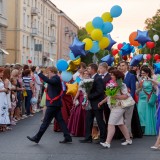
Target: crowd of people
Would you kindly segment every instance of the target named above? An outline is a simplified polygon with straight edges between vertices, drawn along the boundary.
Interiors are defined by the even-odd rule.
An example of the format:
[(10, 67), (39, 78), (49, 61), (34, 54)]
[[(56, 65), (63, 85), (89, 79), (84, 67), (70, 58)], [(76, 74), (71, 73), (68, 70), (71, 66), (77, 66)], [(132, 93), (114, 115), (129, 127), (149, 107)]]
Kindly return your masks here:
[(32, 101), (32, 98), (35, 98), (36, 100), (40, 99), (41, 94), (42, 82), (39, 77), (35, 72), (36, 67), (30, 67), (27, 65), (22, 66), (18, 64), (11, 66), (7, 65), (3, 67), (0, 67), (0, 100), (1, 98), (0, 105), (0, 132), (4, 132), (12, 129), (12, 126), (14, 126), (21, 120), (34, 115), (35, 113), (40, 111), (40, 108), (39, 103), (35, 102), (37, 101)]
[[(37, 143), (39, 142), (42, 136), (48, 127), (52, 119), (55, 117), (53, 129), (56, 132), (63, 131), (65, 139), (61, 143), (73, 142), (70, 135), (77, 137), (85, 137), (79, 142), (83, 143), (91, 143), (95, 141), (106, 148), (111, 148), (111, 143), (113, 138), (117, 138), (122, 140), (122, 145), (131, 145), (134, 138), (141, 138), (144, 136), (158, 136), (156, 143), (150, 148), (155, 149), (160, 149), (160, 103), (160, 82), (159, 75), (155, 75), (153, 67), (146, 65), (130, 67), (127, 62), (123, 61), (115, 67), (109, 67), (105, 62), (98, 64), (91, 64), (87, 66), (85, 63), (81, 62), (79, 69), (73, 76), (73, 79), (69, 83), (73, 84), (78, 82), (78, 90), (75, 96), (69, 95), (67, 93), (67, 84), (59, 78), (61, 75), (57, 71), (55, 67), (43, 68), (40, 71), (39, 67), (24, 65), (25, 66), (16, 65), (13, 67), (0, 68), (0, 96), (2, 100), (0, 103), (0, 131), (5, 131), (9, 129), (11, 125), (16, 125), (18, 120), (31, 116), (41, 108), (43, 108), (42, 124), (37, 134), (33, 137), (28, 137), (28, 139)], [(106, 85), (111, 80), (115, 82), (119, 80), (123, 81), (121, 88), (112, 98), (117, 102), (132, 97), (136, 103), (123, 109), (118, 102), (111, 106), (111, 98), (105, 95), (105, 89)], [(86, 79), (93, 79), (93, 84), (89, 93), (85, 92), (81, 84)], [(33, 98), (37, 99), (38, 103), (32, 103)], [(83, 105), (85, 100), (87, 103), (87, 107)]]

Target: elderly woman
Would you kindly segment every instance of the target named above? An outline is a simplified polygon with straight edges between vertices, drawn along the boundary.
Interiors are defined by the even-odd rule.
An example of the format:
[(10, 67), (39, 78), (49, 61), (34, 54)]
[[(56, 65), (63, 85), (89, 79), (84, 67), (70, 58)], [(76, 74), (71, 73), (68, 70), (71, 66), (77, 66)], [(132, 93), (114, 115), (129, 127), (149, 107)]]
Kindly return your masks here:
[[(128, 92), (126, 85), (123, 82), (120, 89), (114, 97), (112, 97), (116, 101), (115, 105), (111, 105), (111, 97), (107, 96), (109, 97), (107, 97), (99, 103), (99, 107), (104, 103), (106, 103), (107, 102), (111, 111), (108, 124), (108, 132), (106, 140), (106, 142), (102, 143), (100, 143), (103, 147), (110, 148), (112, 139), (115, 133), (115, 126), (118, 126), (121, 131), (123, 134), (126, 140), (126, 141), (121, 144), (124, 145), (132, 144), (132, 139), (131, 141), (130, 136), (127, 128), (124, 122), (124, 117), (123, 117), (125, 110), (119, 104), (120, 100), (124, 100), (131, 96)], [(117, 70), (113, 70), (111, 73), (111, 80), (116, 83), (117, 83), (117, 80), (119, 80), (123, 81), (124, 77), (124, 75), (121, 71)]]

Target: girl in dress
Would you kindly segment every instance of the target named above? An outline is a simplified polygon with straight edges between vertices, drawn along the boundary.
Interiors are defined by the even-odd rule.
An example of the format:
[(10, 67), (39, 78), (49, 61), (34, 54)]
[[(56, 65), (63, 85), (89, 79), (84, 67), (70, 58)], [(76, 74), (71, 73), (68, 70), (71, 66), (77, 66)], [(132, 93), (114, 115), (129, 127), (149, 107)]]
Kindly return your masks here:
[[(71, 111), (70, 120), (69, 118), (68, 128), (70, 132), (73, 136), (77, 136), (80, 137), (85, 136), (85, 109), (83, 107), (83, 102), (85, 105), (84, 100), (85, 102), (84, 95), (85, 91), (83, 91), (83, 88), (81, 86), (81, 81), (79, 84), (79, 88), (77, 93), (73, 101), (74, 106)], [(86, 69), (83, 73), (83, 77), (84, 79), (89, 77), (89, 74), (87, 70)], [(83, 82), (83, 79), (82, 80)]]
[(8, 109), (9, 111), (8, 99), (7, 101), (7, 96), (9, 89), (7, 89), (4, 87), (4, 83), (2, 79), (3, 78), (3, 74), (4, 68), (0, 67), (0, 131), (6, 131), (6, 127), (9, 123), (10, 124), (9, 114)]
[(159, 80), (156, 80), (148, 78), (148, 80), (152, 82), (152, 83), (158, 87), (158, 105), (156, 115), (157, 119), (156, 128), (157, 135), (157, 139), (154, 145), (155, 146), (151, 146), (151, 149), (156, 150), (160, 149), (160, 82), (157, 81)]
[(11, 111), (10, 117), (11, 121), (11, 125), (16, 125), (16, 122), (14, 118), (14, 114), (17, 103), (17, 91), (16, 87), (17, 83), (17, 79), (13, 78), (11, 78), (12, 89), (11, 92), (11, 108), (12, 106)]
[(156, 135), (156, 116), (155, 118), (156, 110), (156, 103), (157, 97), (155, 93), (154, 85), (153, 85), (152, 81), (151, 81), (147, 79), (151, 79), (151, 70), (147, 67), (143, 67), (140, 72), (141, 76), (141, 80), (142, 79), (139, 84), (139, 89), (138, 87), (137, 93), (139, 93), (139, 99), (137, 107), (139, 116), (142, 129), (144, 135)]

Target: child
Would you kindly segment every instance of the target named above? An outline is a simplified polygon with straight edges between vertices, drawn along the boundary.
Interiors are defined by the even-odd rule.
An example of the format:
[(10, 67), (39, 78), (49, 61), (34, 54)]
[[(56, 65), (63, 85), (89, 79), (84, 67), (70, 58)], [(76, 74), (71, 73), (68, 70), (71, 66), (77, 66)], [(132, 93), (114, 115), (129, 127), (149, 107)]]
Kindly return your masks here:
[(16, 87), (17, 83), (17, 79), (15, 78), (11, 78), (12, 89), (11, 90), (11, 112), (10, 117), (11, 121), (11, 125), (16, 125), (16, 122), (14, 118), (14, 114), (17, 102), (17, 88)]

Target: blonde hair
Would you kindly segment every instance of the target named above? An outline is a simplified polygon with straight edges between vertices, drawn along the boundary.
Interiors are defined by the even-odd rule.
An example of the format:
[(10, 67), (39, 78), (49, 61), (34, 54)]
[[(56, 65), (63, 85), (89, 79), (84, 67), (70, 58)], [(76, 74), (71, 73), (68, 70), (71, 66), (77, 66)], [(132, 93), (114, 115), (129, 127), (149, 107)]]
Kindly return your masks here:
[(19, 71), (17, 69), (13, 69), (15, 70), (12, 70), (11, 74), (11, 78), (14, 78), (19, 76)]

